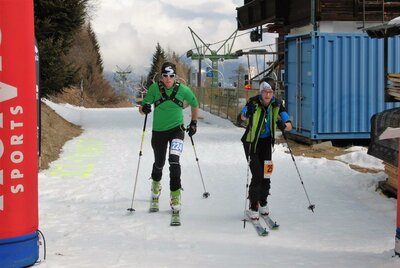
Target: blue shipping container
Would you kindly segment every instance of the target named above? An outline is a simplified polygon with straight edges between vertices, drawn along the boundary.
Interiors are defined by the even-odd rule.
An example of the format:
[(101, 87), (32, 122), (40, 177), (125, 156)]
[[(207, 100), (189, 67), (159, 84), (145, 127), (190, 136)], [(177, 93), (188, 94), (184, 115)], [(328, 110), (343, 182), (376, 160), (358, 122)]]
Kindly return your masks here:
[[(294, 129), (290, 133), (303, 137), (308, 140), (365, 139), (370, 138), (370, 119), (373, 114), (392, 108), (400, 107), (400, 102), (384, 103), (384, 45), (383, 39), (373, 39), (362, 33), (329, 33), (313, 32), (306, 35), (290, 35), (285, 37), (285, 93), (286, 108), (291, 116)], [(388, 73), (400, 73), (400, 36), (388, 40)]]

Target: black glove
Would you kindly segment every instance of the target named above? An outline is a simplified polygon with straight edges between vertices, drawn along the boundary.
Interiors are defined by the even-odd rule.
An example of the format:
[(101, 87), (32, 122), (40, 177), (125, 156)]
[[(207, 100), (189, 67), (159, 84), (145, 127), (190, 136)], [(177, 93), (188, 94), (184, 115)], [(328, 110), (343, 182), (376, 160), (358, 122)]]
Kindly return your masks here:
[(187, 126), (187, 130), (188, 134), (190, 137), (194, 135), (196, 133), (197, 129), (197, 121), (195, 120), (191, 120), (190, 124)]
[(276, 123), (277, 126), (283, 133), (286, 128), (286, 125), (282, 120), (278, 120)]
[(245, 106), (247, 106), (247, 110), (245, 114), (246, 117), (248, 118), (253, 115), (256, 109), (256, 105), (252, 102), (249, 103)]
[(145, 114), (149, 114), (151, 111), (151, 106), (150, 104), (146, 104), (142, 106), (142, 112)]

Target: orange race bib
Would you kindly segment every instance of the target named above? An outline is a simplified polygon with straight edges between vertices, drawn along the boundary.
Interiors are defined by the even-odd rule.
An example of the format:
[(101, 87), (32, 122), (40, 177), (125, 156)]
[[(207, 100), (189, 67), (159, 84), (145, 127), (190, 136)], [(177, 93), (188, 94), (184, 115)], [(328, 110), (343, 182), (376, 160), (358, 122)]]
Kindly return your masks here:
[(265, 160), (264, 163), (264, 179), (268, 179), (270, 178), (273, 171), (273, 165), (272, 160)]

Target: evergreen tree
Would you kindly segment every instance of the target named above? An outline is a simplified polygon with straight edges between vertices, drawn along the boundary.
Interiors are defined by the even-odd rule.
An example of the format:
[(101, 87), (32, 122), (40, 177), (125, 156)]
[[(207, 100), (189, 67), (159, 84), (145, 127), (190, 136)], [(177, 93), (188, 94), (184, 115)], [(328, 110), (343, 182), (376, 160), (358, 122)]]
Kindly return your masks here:
[(35, 22), (35, 33), (39, 49), (40, 73), (40, 84), (41, 96), (46, 96), (56, 92), (61, 92), (64, 87), (70, 86), (77, 82), (77, 68), (70, 64), (65, 63), (65, 56), (71, 46), (75, 34), (81, 27), (85, 21), (86, 11), (86, 7), (89, 0), (71, 0), (67, 1), (61, 0), (34, 0)]
[(104, 69), (103, 65), (103, 61), (101, 57), (100, 50), (100, 46), (98, 42), (97, 37), (95, 33), (92, 28), (91, 23), (89, 23), (88, 26), (88, 30), (89, 36), (93, 46), (94, 52), (96, 55), (97, 60), (96, 61), (97, 66), (100, 68), (100, 72), (103, 73)]
[(152, 63), (150, 71), (147, 77), (146, 87), (148, 88), (153, 82), (153, 78), (156, 82), (156, 76), (160, 71), (161, 66), (166, 60), (165, 52), (162, 48), (159, 43), (157, 43), (156, 50), (154, 54), (153, 55)]

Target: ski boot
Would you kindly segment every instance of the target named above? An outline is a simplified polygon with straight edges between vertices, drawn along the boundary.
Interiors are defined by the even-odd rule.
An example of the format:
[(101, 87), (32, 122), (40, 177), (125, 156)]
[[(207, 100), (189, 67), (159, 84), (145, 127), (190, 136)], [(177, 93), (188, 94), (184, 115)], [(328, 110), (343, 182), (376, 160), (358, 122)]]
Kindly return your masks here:
[(152, 197), (151, 201), (150, 212), (155, 212), (159, 211), (159, 197), (161, 193), (161, 185), (160, 181), (154, 181), (153, 179), (151, 187)]
[(171, 200), (170, 204), (172, 209), (171, 223), (169, 224), (172, 226), (179, 226), (181, 225), (180, 218), (180, 212), (181, 204), (180, 200), (181, 196), (181, 190), (179, 189), (175, 191), (171, 191)]

